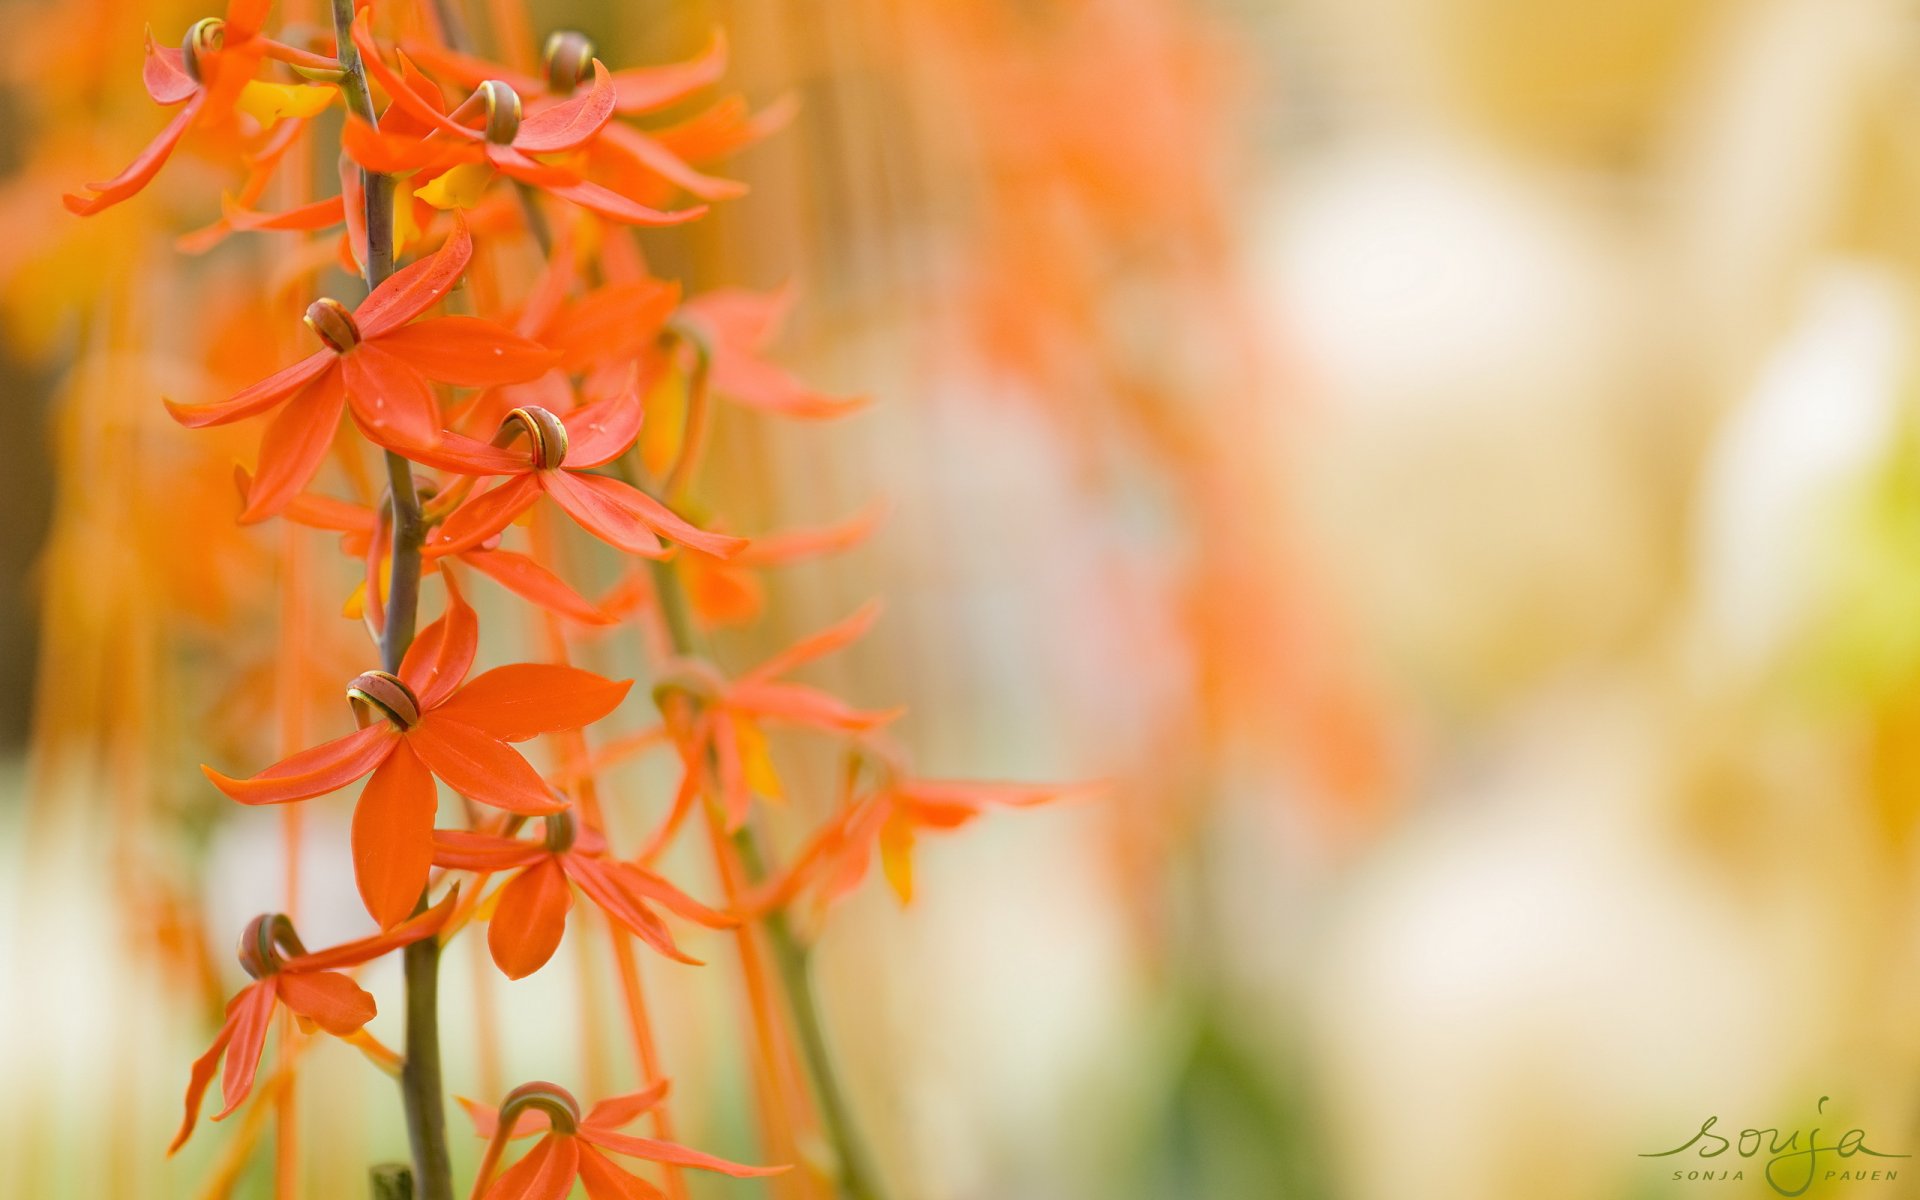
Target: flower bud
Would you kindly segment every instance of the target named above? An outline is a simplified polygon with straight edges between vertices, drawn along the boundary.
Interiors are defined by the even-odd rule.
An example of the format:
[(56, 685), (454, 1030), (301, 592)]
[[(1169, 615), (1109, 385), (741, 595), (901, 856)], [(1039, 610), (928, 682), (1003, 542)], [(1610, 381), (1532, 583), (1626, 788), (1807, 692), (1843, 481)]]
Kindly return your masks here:
[(595, 49), (592, 41), (579, 31), (563, 30), (551, 34), (544, 45), (543, 58), (548, 89), (555, 95), (568, 95), (591, 73)]
[(416, 725), (420, 718), (419, 702), (413, 691), (398, 677), (388, 672), (375, 670), (363, 673), (350, 682), (346, 693), (360, 727), (364, 728), (376, 719), (387, 719), (404, 731)]
[(204, 82), (202, 57), (220, 51), (224, 43), (225, 21), (219, 18), (201, 18), (190, 26), (183, 38), (181, 46), (184, 69), (194, 80)]
[(557, 469), (564, 463), (568, 448), (568, 436), (564, 425), (555, 414), (540, 406), (524, 406), (512, 410), (502, 422), (494, 440), (494, 445), (503, 446), (510, 444), (516, 437), (525, 436), (530, 443), (535, 469)]
[(350, 310), (338, 301), (326, 296), (313, 302), (303, 316), (304, 323), (330, 348), (339, 353), (344, 353), (359, 345), (361, 334)]
[(484, 135), (488, 142), (498, 145), (510, 145), (518, 133), (522, 115), (521, 99), (513, 88), (500, 80), (489, 79), (481, 83), (476, 94), (481, 96), (485, 105), (486, 119)]
[(278, 972), (286, 962), (282, 952), (290, 956), (304, 955), (306, 951), (288, 917), (280, 913), (267, 913), (255, 917), (244, 929), (238, 947), (238, 960), (251, 978), (261, 979)]

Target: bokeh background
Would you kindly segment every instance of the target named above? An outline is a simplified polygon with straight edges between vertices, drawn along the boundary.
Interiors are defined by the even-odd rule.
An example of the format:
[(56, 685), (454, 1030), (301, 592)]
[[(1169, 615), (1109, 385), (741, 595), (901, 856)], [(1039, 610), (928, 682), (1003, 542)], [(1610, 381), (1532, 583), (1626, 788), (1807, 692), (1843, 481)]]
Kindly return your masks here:
[[(929, 774), (1110, 781), (1101, 798), (997, 817), (921, 848), (919, 894), (905, 910), (874, 880), (827, 925), (817, 963), (821, 1003), (885, 1176), (905, 1200), (1534, 1200), (1769, 1195), (1756, 1160), (1653, 1159), (1717, 1114), (1723, 1129), (1864, 1129), (1877, 1150), (1920, 1154), (1916, 823), (1920, 775), (1920, 8), (1885, 0), (626, 0), (533, 5), (540, 30), (577, 25), (626, 64), (685, 57), (719, 21), (735, 49), (729, 84), (756, 104), (797, 103), (790, 126), (730, 166), (754, 191), (688, 232), (647, 236), (661, 270), (693, 280), (798, 289), (782, 359), (830, 390), (875, 396), (871, 410), (826, 427), (727, 422), (713, 492), (763, 524), (834, 521), (881, 497), (887, 520), (868, 546), (775, 580), (771, 629), (739, 641), (741, 659), (884, 594), (887, 618), (822, 676), (862, 701), (908, 703), (900, 734)], [(229, 931), (282, 896), (280, 818), (224, 804), (192, 767), (247, 743), (207, 734), (266, 720), (276, 648), (349, 651), (358, 630), (322, 605), (291, 615), (259, 572), (277, 532), (225, 533), (236, 444), (175, 428), (157, 396), (214, 393), (275, 352), (222, 339), (272, 255), (264, 241), (184, 259), (171, 238), (207, 220), (218, 174), (180, 162), (140, 201), (84, 224), (60, 211), (57, 193), (120, 163), (158, 123), (136, 83), (143, 24), (169, 42), (200, 12), (173, 0), (13, 0), (1, 7), (0, 208), (7, 463), (1, 473), (0, 1196), (185, 1197), (220, 1194), (232, 1121), (161, 1160), (212, 997), (233, 984)], [(486, 1002), (516, 1031), (505, 1065), (452, 1059), (457, 1092), (493, 1068), (593, 1085), (630, 1083), (592, 1023), (615, 1021), (605, 970), (567, 952), (528, 982), (487, 986), (463, 949), (448, 962), (450, 1048)], [(647, 966), (689, 1141), (751, 1156), (738, 1027), (718, 987)], [(342, 1047), (323, 1045), (302, 1077), (308, 1196), (360, 1196), (365, 1163), (403, 1147), (392, 1090)], [(340, 802), (309, 817), (299, 899), (311, 940), (357, 931)], [(1810, 1195), (1920, 1196), (1920, 1167), (1891, 1182), (1816, 1182)], [(1745, 1169), (1744, 1181), (1674, 1182), (1671, 1167)], [(232, 1172), (230, 1195), (268, 1195), (266, 1169)], [(657, 763), (622, 777), (637, 794), (668, 786)]]

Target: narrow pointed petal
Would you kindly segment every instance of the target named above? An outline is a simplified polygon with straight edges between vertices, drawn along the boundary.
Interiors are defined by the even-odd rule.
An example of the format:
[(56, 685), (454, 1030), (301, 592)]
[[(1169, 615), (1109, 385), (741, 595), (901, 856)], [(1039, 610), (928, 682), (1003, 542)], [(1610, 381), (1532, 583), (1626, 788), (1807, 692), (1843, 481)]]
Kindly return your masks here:
[(665, 1200), (665, 1194), (650, 1183), (621, 1169), (593, 1147), (583, 1145), (579, 1156), (578, 1173), (589, 1200)]
[(95, 195), (89, 197), (69, 192), (62, 198), (68, 210), (80, 216), (94, 215), (138, 193), (158, 174), (204, 106), (206, 94), (203, 90), (196, 92), (126, 169), (112, 179), (86, 185)]
[(703, 216), (708, 210), (705, 204), (671, 211), (665, 211), (645, 206), (592, 182), (583, 180), (575, 183), (543, 185), (548, 192), (606, 218), (621, 223), (641, 227), (662, 227), (682, 224)]
[(875, 504), (845, 520), (831, 525), (757, 534), (750, 539), (748, 545), (730, 561), (735, 565), (755, 567), (776, 566), (844, 551), (860, 544), (872, 535), (883, 519), (885, 509)]
[(448, 316), (421, 321), (395, 329), (380, 336), (378, 344), (384, 350), (404, 360), (430, 378), (456, 386), (485, 387), (532, 380), (557, 362), (555, 353), (491, 321), (465, 316)]
[(478, 638), (477, 618), (449, 572), (442, 572), (448, 594), (444, 615), (421, 631), (403, 659), (398, 675), (414, 691), (423, 712), (433, 709), (455, 690), (465, 677), (477, 652)]
[(437, 440), (428, 445), (409, 446), (405, 448), (406, 456), (421, 464), (456, 474), (479, 477), (525, 473), (531, 469), (529, 452), (523, 447), (500, 448), (451, 431), (443, 431)]
[(594, 1105), (582, 1120), (582, 1124), (590, 1124), (603, 1129), (618, 1130), (658, 1106), (669, 1092), (669, 1080), (662, 1079), (645, 1088), (628, 1094), (604, 1099)]
[(459, 889), (455, 887), (430, 909), (376, 935), (287, 959), (284, 971), (299, 972), (336, 969), (359, 965), (440, 932), (451, 917), (458, 900)]
[(573, 904), (571, 884), (551, 854), (546, 856), (514, 877), (503, 888), (488, 928), (487, 940), (491, 956), (498, 967), (510, 979), (521, 979), (535, 972), (552, 957), (564, 935), (567, 915)]
[(179, 423), (191, 428), (225, 424), (261, 413), (292, 396), (338, 363), (338, 356), (329, 350), (321, 350), (218, 403), (187, 405), (164, 401), (171, 416)]
[(842, 416), (868, 406), (867, 397), (838, 397), (809, 387), (787, 372), (759, 358), (729, 350), (714, 356), (710, 386), (717, 392), (743, 405), (773, 414), (800, 419), (823, 420)]
[(497, 872), (530, 865), (548, 856), (548, 851), (539, 843), (463, 830), (439, 829), (433, 833), (434, 865), (467, 871)]
[(220, 1120), (236, 1109), (250, 1093), (268, 1031), (276, 1000), (274, 987), (253, 985), (241, 994), (245, 999), (230, 1013), (233, 1023), (233, 1032), (227, 1047), (222, 1083), (224, 1107), (213, 1119)]
[(690, 965), (700, 965), (700, 961), (681, 951), (663, 920), (629, 889), (623, 886), (617, 874), (610, 869), (610, 864), (583, 856), (576, 856), (567, 864), (569, 876), (591, 900), (611, 918), (663, 956)]
[(370, 32), (371, 7), (362, 10), (352, 25), (351, 36), (367, 72), (390, 96), (394, 107), (426, 127), (436, 129), (453, 137), (466, 140), (478, 140), (479, 132), (454, 123), (428, 98), (415, 91), (405, 78), (386, 64), (382, 58)]
[(344, 406), (344, 392), (340, 372), (325, 372), (289, 401), (275, 417), (261, 440), (257, 474), (240, 518), (242, 524), (255, 523), (279, 514), (297, 497), (317, 473), (337, 433)]
[(534, 113), (522, 121), (513, 142), (516, 149), (529, 154), (551, 153), (574, 149), (592, 138), (612, 117), (617, 99), (616, 89), (605, 66), (596, 58), (593, 62), (594, 82), (590, 90)]
[(459, 553), (477, 547), (502, 531), (539, 499), (541, 489), (533, 474), (528, 472), (513, 476), (487, 491), (469, 499), (442, 523), (440, 533), (432, 545), (437, 555)]
[(559, 577), (527, 556), (511, 551), (474, 549), (461, 554), (461, 561), (486, 575), (521, 597), (551, 612), (585, 624), (602, 625), (615, 623), (616, 619), (576, 592)]
[(464, 273), (472, 255), (471, 237), (464, 219), (456, 217), (452, 231), (438, 250), (398, 271), (373, 291), (356, 309), (354, 315), (364, 338), (373, 338), (407, 323), (431, 308), (455, 285)]
[(427, 380), (410, 363), (387, 352), (381, 342), (364, 342), (341, 359), (349, 406), (361, 430), (372, 440), (386, 448), (405, 452), (408, 447), (432, 445), (441, 435), (442, 422), (438, 403)]
[(632, 681), (612, 681), (593, 673), (568, 666), (523, 663), (497, 667), (471, 679), (436, 711), (491, 736), (508, 742), (523, 741), (542, 733), (581, 728), (606, 716), (618, 706), (631, 689)]
[(444, 81), (471, 89), (487, 79), (498, 79), (506, 83), (524, 98), (539, 95), (544, 91), (544, 83), (535, 76), (517, 73), (502, 65), (472, 55), (464, 54), (428, 40), (406, 39), (400, 45), (407, 56)]
[(631, 188), (637, 186), (631, 177), (637, 170), (643, 180), (648, 176), (657, 177), (701, 200), (720, 201), (740, 198), (751, 190), (745, 183), (700, 171), (652, 136), (631, 126), (615, 123), (609, 125), (588, 151), (591, 162), (607, 168), (618, 185)]
[(676, 914), (713, 929), (736, 928), (741, 921), (731, 914), (708, 906), (696, 900), (662, 877), (634, 864), (625, 862), (607, 862), (604, 868), (622, 888), (641, 898), (657, 902)]
[(143, 83), (149, 95), (158, 105), (169, 106), (184, 102), (201, 86), (186, 70), (183, 51), (177, 47), (162, 47), (155, 42), (150, 27), (146, 32), (146, 56), (143, 68)]
[(718, 82), (724, 75), (728, 60), (728, 44), (723, 30), (716, 26), (704, 51), (697, 57), (683, 62), (651, 67), (628, 69), (613, 73), (613, 80), (618, 97), (617, 111), (624, 115), (638, 115), (664, 108)]
[(591, 364), (637, 358), (652, 345), (679, 303), (680, 289), (675, 283), (650, 278), (610, 284), (597, 289), (566, 308), (563, 316), (543, 331), (542, 337), (571, 369), (577, 370)]
[(203, 772), (222, 792), (240, 803), (252, 805), (275, 804), (307, 799), (337, 790), (373, 771), (394, 750), (398, 733), (383, 721), (345, 736), (298, 753), (247, 779), (233, 779), (203, 766)]
[(581, 469), (600, 466), (616, 458), (632, 446), (639, 433), (643, 417), (639, 397), (630, 390), (582, 408), (566, 417), (564, 424), (568, 435), (568, 448), (565, 464), (568, 468)]
[(591, 1144), (621, 1154), (652, 1161), (714, 1172), (737, 1178), (766, 1177), (790, 1170), (789, 1166), (755, 1167), (719, 1158), (671, 1142), (616, 1133), (595, 1127), (590, 1130), (582, 1127), (579, 1137)]
[(406, 735), (411, 746), (436, 776), (460, 793), (476, 801), (513, 812), (534, 815), (563, 810), (566, 806), (518, 752), (500, 740), (436, 713), (429, 714)]
[(663, 556), (654, 538), (664, 538), (724, 559), (746, 545), (745, 539), (701, 530), (680, 518), (660, 502), (621, 481), (602, 476), (560, 470), (545, 472), (539, 477), (543, 487), (582, 526), (613, 545), (647, 557)]
[(485, 1194), (483, 1200), (565, 1200), (571, 1193), (578, 1171), (580, 1148), (575, 1136), (550, 1133), (511, 1168), (499, 1176)]
[(275, 977), (280, 999), (290, 1010), (312, 1021), (334, 1036), (346, 1036), (361, 1028), (376, 1015), (377, 1007), (372, 996), (346, 975), (331, 971), (313, 972), (283, 972)]
[(192, 1065), (186, 1094), (183, 1121), (167, 1151), (169, 1156), (177, 1152), (187, 1141), (196, 1125), (204, 1098), (239, 1022), (239, 1011), (251, 1002), (247, 998), (263, 985), (255, 983), (235, 996), (228, 1004), (225, 1019), (213, 1043)]
[(866, 634), (882, 612), (882, 605), (877, 601), (870, 601), (842, 620), (797, 641), (783, 651), (765, 660), (743, 678), (750, 680), (766, 680), (788, 672), (846, 647)]
[(367, 910), (384, 929), (399, 925), (413, 910), (430, 876), (437, 795), (432, 776), (405, 740), (368, 781), (352, 816), (351, 841), (356, 883)]
[(845, 732), (866, 732), (888, 724), (903, 715), (905, 709), (868, 710), (855, 708), (829, 693), (806, 685), (764, 681), (747, 681), (735, 685), (728, 693), (728, 706), (758, 716), (823, 729)]

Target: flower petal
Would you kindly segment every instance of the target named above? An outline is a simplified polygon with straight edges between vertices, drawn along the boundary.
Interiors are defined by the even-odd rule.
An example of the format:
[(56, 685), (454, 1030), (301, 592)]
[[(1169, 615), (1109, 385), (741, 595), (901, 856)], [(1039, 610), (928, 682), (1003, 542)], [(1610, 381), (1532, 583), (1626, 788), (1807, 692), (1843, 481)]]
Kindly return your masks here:
[(552, 957), (564, 935), (567, 915), (573, 904), (572, 890), (566, 875), (552, 855), (543, 856), (542, 860), (520, 872), (503, 887), (488, 927), (487, 943), (494, 962), (509, 979), (520, 979), (535, 972)]
[(362, 939), (287, 959), (282, 972), (298, 972), (326, 970), (358, 965), (387, 954), (394, 950), (439, 933), (451, 917), (458, 900), (459, 888), (452, 889), (433, 907), (384, 932)]
[(610, 714), (628, 694), (633, 681), (612, 681), (591, 672), (568, 666), (522, 663), (498, 667), (471, 679), (436, 711), (495, 738), (510, 742), (523, 741), (539, 734), (580, 728)]
[(190, 1137), (196, 1124), (204, 1097), (240, 1021), (240, 1010), (254, 1002), (249, 998), (265, 986), (256, 982), (229, 1000), (225, 1019), (212, 1044), (192, 1065), (186, 1094), (183, 1121), (167, 1151), (169, 1156), (178, 1151)]
[(411, 745), (434, 774), (458, 792), (478, 802), (518, 813), (537, 815), (564, 810), (566, 806), (518, 752), (504, 742), (435, 712), (429, 714), (406, 735)]
[(266, 1038), (276, 999), (275, 988), (254, 985), (242, 992), (240, 1003), (228, 1011), (234, 1027), (227, 1048), (222, 1084), (225, 1106), (213, 1119), (220, 1120), (236, 1109), (250, 1093)]
[(201, 771), (226, 795), (243, 804), (255, 805), (285, 803), (319, 796), (337, 790), (373, 771), (394, 750), (398, 733), (384, 721), (345, 736), (295, 754), (247, 779), (230, 778), (203, 766)]
[(570, 1195), (577, 1175), (580, 1149), (576, 1137), (550, 1132), (510, 1169), (498, 1177), (485, 1193), (483, 1200), (564, 1200)]
[(453, 230), (434, 253), (397, 271), (371, 293), (355, 310), (354, 316), (364, 338), (375, 338), (414, 319), (436, 304), (464, 273), (472, 255), (471, 237), (464, 219), (455, 217)]
[(574, 371), (593, 364), (636, 358), (651, 346), (677, 306), (681, 294), (677, 283), (648, 278), (609, 284), (594, 290), (566, 308), (561, 316), (542, 329), (542, 339), (561, 355), (563, 363)]
[(205, 104), (206, 92), (202, 90), (195, 93), (173, 118), (120, 174), (109, 180), (86, 184), (87, 189), (97, 194), (90, 197), (70, 192), (62, 198), (67, 209), (77, 215), (93, 215), (138, 193), (157, 175)]
[(450, 572), (441, 572), (447, 591), (447, 605), (442, 616), (419, 633), (403, 659), (398, 675), (414, 692), (423, 712), (433, 709), (457, 688), (471, 667), (478, 645), (477, 620)]
[(618, 1167), (592, 1146), (582, 1146), (578, 1164), (578, 1174), (590, 1200), (664, 1200), (665, 1194), (650, 1183)]
[(747, 544), (744, 539), (702, 530), (681, 519), (663, 504), (635, 488), (612, 478), (562, 470), (544, 472), (539, 476), (542, 487), (584, 528), (619, 548), (648, 557), (664, 556), (655, 538), (664, 538), (724, 559)]
[(384, 929), (395, 927), (411, 915), (429, 879), (433, 853), (433, 823), (438, 799), (433, 777), (409, 744), (402, 744), (376, 771), (365, 787), (352, 817), (351, 842), (356, 884), (367, 910)]
[(332, 971), (282, 972), (274, 977), (280, 999), (292, 1011), (312, 1021), (334, 1036), (345, 1036), (358, 1030), (376, 1015), (377, 1008), (372, 996), (346, 975)]
[(633, 445), (642, 425), (642, 409), (638, 396), (630, 390), (582, 408), (566, 417), (564, 423), (567, 433), (568, 447), (564, 465), (572, 470), (601, 466), (615, 459)]
[(881, 727), (897, 719), (906, 711), (899, 707), (883, 710), (858, 709), (822, 690), (798, 684), (747, 679), (728, 690), (727, 703), (730, 708), (759, 716), (817, 728), (842, 732), (865, 732)]
[(594, 82), (591, 89), (534, 113), (522, 121), (513, 140), (515, 148), (525, 153), (536, 154), (571, 150), (590, 140), (613, 115), (617, 99), (616, 89), (605, 66), (597, 58), (593, 60)]
[(607, 1129), (619, 1129), (658, 1106), (668, 1093), (670, 1081), (662, 1078), (646, 1088), (624, 1095), (606, 1098), (592, 1106), (581, 1123)]
[(707, 47), (695, 58), (681, 62), (652, 67), (627, 69), (614, 73), (613, 80), (618, 98), (616, 108), (622, 115), (638, 115), (666, 107), (718, 82), (724, 75), (728, 59), (728, 46), (724, 31), (717, 26), (713, 31)]
[(244, 524), (256, 523), (281, 513), (316, 475), (338, 431), (345, 400), (340, 372), (325, 372), (292, 398), (273, 419), (261, 441), (257, 473), (239, 521)]
[(566, 864), (568, 875), (592, 901), (611, 918), (665, 957), (691, 965), (700, 965), (700, 961), (689, 956), (679, 949), (669, 928), (642, 900), (623, 884), (610, 863), (576, 854)]
[(475, 549), (462, 553), (461, 561), (495, 580), (524, 599), (559, 615), (587, 624), (602, 625), (615, 623), (616, 619), (576, 592), (556, 575), (526, 556), (512, 551)]
[(191, 428), (225, 424), (263, 412), (293, 395), (338, 362), (338, 357), (331, 350), (321, 350), (218, 403), (185, 405), (168, 400), (163, 401), (172, 417), (181, 424)]
[(433, 835), (435, 865), (462, 870), (485, 872), (497, 872), (533, 864), (549, 854), (542, 844), (524, 841), (514, 838), (456, 829), (436, 829)]
[(742, 678), (748, 680), (766, 680), (788, 672), (851, 645), (870, 630), (882, 611), (882, 605), (877, 601), (870, 601), (845, 618), (795, 642), (786, 649), (766, 659)]
[(616, 1133), (596, 1127), (590, 1130), (583, 1127), (578, 1136), (584, 1141), (617, 1153), (663, 1163), (715, 1172), (737, 1178), (766, 1177), (790, 1170), (789, 1166), (757, 1167), (737, 1163), (700, 1152), (671, 1142)]
[(364, 342), (341, 358), (348, 402), (358, 425), (369, 439), (386, 448), (406, 452), (409, 447), (432, 445), (440, 436), (442, 425), (439, 405), (427, 380), (408, 362), (387, 352), (379, 342)]
[(644, 227), (660, 227), (682, 224), (705, 215), (708, 209), (704, 204), (677, 210), (665, 211), (645, 206), (592, 182), (583, 180), (575, 183), (550, 183), (542, 185), (550, 193), (606, 218), (625, 224)]
[(469, 499), (442, 523), (439, 535), (431, 545), (436, 555), (459, 553), (475, 548), (501, 532), (516, 518), (536, 502), (542, 490), (531, 471), (514, 475), (489, 490)]
[(145, 60), (143, 66), (143, 83), (149, 95), (158, 105), (171, 106), (187, 99), (200, 88), (200, 83), (185, 68), (183, 51), (177, 47), (161, 47), (154, 40), (151, 28), (147, 28), (145, 39)]
[(491, 321), (465, 316), (448, 316), (421, 321), (388, 331), (378, 337), (381, 348), (399, 357), (430, 378), (458, 386), (483, 387), (532, 380), (555, 364), (557, 356), (551, 351)]

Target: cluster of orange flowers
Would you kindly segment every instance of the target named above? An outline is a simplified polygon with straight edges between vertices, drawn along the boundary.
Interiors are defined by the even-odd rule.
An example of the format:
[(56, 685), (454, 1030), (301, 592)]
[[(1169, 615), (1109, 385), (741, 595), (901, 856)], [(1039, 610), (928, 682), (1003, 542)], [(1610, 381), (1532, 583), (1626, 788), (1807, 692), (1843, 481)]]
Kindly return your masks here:
[[(857, 543), (873, 519), (744, 539), (685, 517), (716, 400), (787, 418), (830, 419), (860, 404), (811, 389), (764, 358), (789, 298), (724, 289), (692, 297), (652, 273), (630, 228), (681, 224), (744, 189), (707, 169), (781, 123), (783, 108), (755, 113), (735, 97), (701, 102), (726, 68), (722, 39), (684, 63), (611, 71), (581, 34), (552, 34), (537, 72), (484, 61), (470, 52), (448, 11), (391, 0), (335, 0), (332, 32), (268, 34), (269, 0), (234, 0), (224, 16), (194, 23), (177, 49), (148, 42), (144, 86), (174, 116), (123, 172), (66, 198), (72, 212), (89, 215), (135, 198), (190, 141), (231, 160), (245, 181), (184, 244), (200, 250), (236, 233), (339, 231), (336, 261), (366, 284), (358, 304), (315, 298), (303, 315), (317, 349), (221, 402), (167, 404), (187, 427), (259, 422), (253, 469), (236, 472), (243, 524), (275, 518), (334, 533), (362, 579), (347, 603), (378, 645), (380, 662), (346, 684), (355, 728), (243, 779), (205, 770), (219, 790), (244, 805), (297, 804), (363, 781), (350, 829), (354, 878), (377, 935), (309, 952), (286, 915), (260, 916), (241, 938), (240, 963), (254, 981), (233, 997), (213, 1046), (193, 1065), (176, 1150), (191, 1135), (205, 1094), (219, 1078), (226, 1116), (247, 1100), (277, 1011), (358, 1046), (402, 1081), (419, 1196), (451, 1197), (432, 984), (439, 946), (482, 921), (492, 959), (513, 980), (539, 970), (555, 953), (579, 896), (613, 924), (644, 1088), (586, 1111), (555, 1084), (526, 1083), (494, 1109), (468, 1106), (488, 1143), (473, 1196), (564, 1198), (578, 1180), (596, 1200), (661, 1194), (615, 1158), (659, 1163), (668, 1193), (684, 1196), (681, 1169), (769, 1174), (674, 1144), (628, 938), (685, 963), (667, 916), (737, 933), (744, 958), (794, 938), (783, 913), (806, 895), (821, 907), (861, 883), (875, 850), (904, 901), (916, 834), (959, 827), (990, 807), (1043, 803), (1066, 789), (921, 780), (882, 731), (899, 712), (860, 709), (788, 675), (859, 638), (876, 616), (871, 606), (734, 676), (698, 653), (712, 629), (753, 620), (766, 604), (758, 571)], [(632, 710), (629, 686), (570, 664), (575, 634), (625, 624), (638, 628), (653, 669), (654, 716), (621, 744), (671, 748), (683, 780), (646, 840), (623, 856), (610, 838), (595, 774), (583, 728)], [(847, 765), (829, 819), (781, 866), (755, 836), (755, 804), (780, 792), (763, 727), (772, 723), (839, 740)], [(506, 664), (474, 674), (480, 621), (465, 595), (479, 575), (546, 613), (554, 662)], [(703, 817), (728, 895), (718, 907), (698, 902), (652, 868), (697, 813)], [(545, 501), (630, 564), (612, 591), (590, 600), (545, 531)], [(875, 1195), (813, 1029), (785, 1035), (806, 1051), (845, 1193)], [(376, 1003), (347, 970), (393, 953), (407, 960), (407, 1046), (393, 1051), (366, 1033)], [(274, 210), (264, 207), (287, 164), (311, 157), (340, 106), (338, 194)], [(560, 766), (544, 775), (516, 745), (552, 736)], [(424, 577), (440, 580), (441, 615), (415, 633)], [(541, 1139), (502, 1172), (512, 1138)], [(810, 1001), (789, 995), (793, 1023), (812, 1021)], [(650, 1114), (658, 1139), (621, 1132)], [(337, 474), (353, 498), (315, 491)], [(656, 114), (691, 104), (696, 111), (665, 125)], [(514, 272), (531, 244), (541, 266)]]

